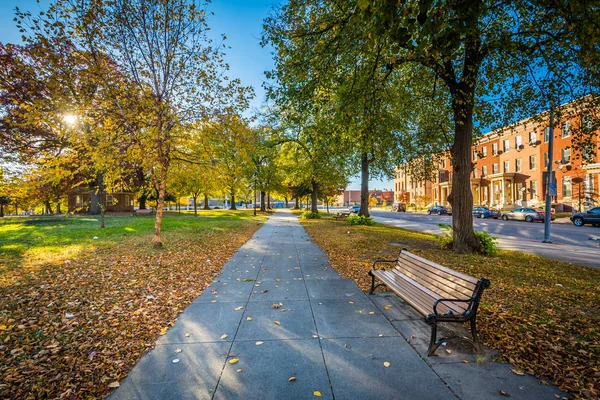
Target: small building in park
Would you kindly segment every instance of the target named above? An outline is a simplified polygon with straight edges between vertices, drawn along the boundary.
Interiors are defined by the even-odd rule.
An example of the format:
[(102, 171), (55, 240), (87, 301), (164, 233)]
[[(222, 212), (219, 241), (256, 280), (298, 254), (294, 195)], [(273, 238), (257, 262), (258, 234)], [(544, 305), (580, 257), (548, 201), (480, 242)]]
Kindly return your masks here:
[[(133, 205), (134, 196), (134, 192), (114, 192), (110, 193), (100, 194), (100, 201), (106, 212), (127, 212), (132, 213), (134, 210), (134, 203)], [(75, 190), (68, 193), (68, 210), (72, 213), (88, 213), (90, 208), (91, 196), (92, 192), (89, 190)]]

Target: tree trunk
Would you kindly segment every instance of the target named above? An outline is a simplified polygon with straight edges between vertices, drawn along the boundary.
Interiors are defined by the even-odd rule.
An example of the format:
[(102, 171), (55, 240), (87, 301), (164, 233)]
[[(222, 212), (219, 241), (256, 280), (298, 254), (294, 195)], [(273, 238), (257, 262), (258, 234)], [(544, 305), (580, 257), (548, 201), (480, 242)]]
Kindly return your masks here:
[(197, 209), (197, 196), (193, 196), (194, 208), (194, 214), (196, 218), (198, 216)]
[(361, 205), (359, 213), (360, 216), (370, 217), (368, 206), (369, 198), (369, 162), (367, 153), (362, 153), (361, 156)]
[(100, 228), (105, 228), (105, 210), (103, 206), (101, 209), (101, 219)]
[(62, 214), (61, 208), (61, 204), (62, 203), (58, 202), (56, 207), (57, 213), (58, 214)]
[(318, 199), (318, 183), (313, 179), (311, 183), (312, 183), (311, 202), (311, 212), (316, 213), (318, 213), (318, 203), (317, 205)]
[(271, 209), (270, 194), (269, 192), (266, 193), (267, 203), (267, 209), (269, 210)]
[(139, 198), (138, 200), (139, 204), (139, 209), (146, 209), (147, 194), (142, 194)]
[(329, 215), (329, 200), (330, 199), (326, 198), (326, 210)]
[(153, 247), (162, 247), (163, 245), (161, 238), (162, 221), (164, 206), (165, 201), (164, 201), (166, 190), (166, 185), (167, 171), (164, 165), (160, 170), (159, 185), (157, 205), (156, 215), (155, 222), (154, 230)]
[(285, 208), (289, 208), (288, 201), (288, 197), (286, 196), (284, 196), (285, 204)]
[(266, 192), (262, 191), (260, 193), (260, 211), (264, 212), (265, 210), (266, 212), (265, 205), (265, 193)]
[(209, 203), (208, 195), (206, 194), (204, 194), (204, 210), (210, 210)]
[(44, 205), (45, 203), (45, 213), (48, 214), (53, 214), (53, 209), (52, 211), (51, 205), (49, 201), (50, 200), (45, 200)]
[(2, 205), (0, 202), (0, 217), (4, 217), (3, 203)]
[(299, 202), (299, 198), (297, 195), (295, 199), (295, 204), (294, 209), (298, 210), (299, 208), (300, 210)]
[(479, 249), (479, 241), (474, 233), (472, 209), (473, 205), (473, 198), (470, 183), (470, 177), (473, 167), (471, 159), (473, 124), (473, 109), (474, 89), (465, 88), (463, 83), (453, 97), (452, 103), (454, 114), (455, 134), (454, 143), (452, 147), (452, 163), (453, 167), (452, 188), (448, 200), (452, 207), (453, 243), (453, 248), (456, 253), (468, 253)]
[(235, 202), (235, 194), (233, 190), (232, 189), (231, 196), (231, 205), (230, 210), (237, 210), (237, 208)]

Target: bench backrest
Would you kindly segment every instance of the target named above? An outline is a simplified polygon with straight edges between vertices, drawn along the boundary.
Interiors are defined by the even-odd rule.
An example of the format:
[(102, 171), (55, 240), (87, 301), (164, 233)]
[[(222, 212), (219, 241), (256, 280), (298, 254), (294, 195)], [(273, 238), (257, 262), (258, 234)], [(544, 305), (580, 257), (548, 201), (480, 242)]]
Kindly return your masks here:
[[(401, 274), (409, 278), (424, 291), (431, 292), (441, 298), (462, 299), (468, 299), (478, 295), (479, 280), (470, 276), (455, 271), (420, 257), (403, 249), (400, 254), (395, 269)], [(470, 307), (469, 303), (457, 302), (450, 307), (458, 311), (467, 311)]]

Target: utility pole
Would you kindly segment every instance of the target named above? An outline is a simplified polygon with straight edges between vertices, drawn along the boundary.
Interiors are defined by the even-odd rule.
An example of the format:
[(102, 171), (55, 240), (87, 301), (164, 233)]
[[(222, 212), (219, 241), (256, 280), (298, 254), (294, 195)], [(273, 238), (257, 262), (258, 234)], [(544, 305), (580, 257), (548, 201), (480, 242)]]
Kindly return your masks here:
[(554, 103), (551, 101), (549, 115), (549, 124), (548, 159), (547, 174), (546, 191), (545, 208), (544, 231), (544, 236), (543, 243), (552, 243), (550, 236), (551, 212), (552, 196), (556, 194), (556, 187), (552, 179), (553, 161), (552, 157), (553, 155), (554, 129)]

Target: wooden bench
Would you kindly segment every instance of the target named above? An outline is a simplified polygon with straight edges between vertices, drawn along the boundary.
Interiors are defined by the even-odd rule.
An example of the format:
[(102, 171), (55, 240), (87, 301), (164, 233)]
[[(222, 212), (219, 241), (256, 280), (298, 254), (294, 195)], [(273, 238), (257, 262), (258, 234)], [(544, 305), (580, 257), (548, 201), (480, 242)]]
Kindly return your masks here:
[[(482, 348), (476, 332), (476, 316), (479, 304), (484, 290), (490, 286), (490, 281), (483, 278), (477, 279), (442, 266), (410, 253), (403, 248), (396, 260), (376, 260), (369, 274), (372, 278), (370, 294), (379, 286), (386, 284), (396, 294), (423, 315), (427, 324), (431, 326), (431, 337), (428, 350), (428, 356), (432, 356), (440, 344), (449, 338), (443, 338), (437, 339), (437, 322), (443, 322), (464, 323), (469, 321), (474, 345), (477, 351), (481, 352)], [(396, 265), (391, 269), (374, 269), (378, 263), (392, 263)], [(377, 277), (382, 283), (374, 285)]]

